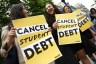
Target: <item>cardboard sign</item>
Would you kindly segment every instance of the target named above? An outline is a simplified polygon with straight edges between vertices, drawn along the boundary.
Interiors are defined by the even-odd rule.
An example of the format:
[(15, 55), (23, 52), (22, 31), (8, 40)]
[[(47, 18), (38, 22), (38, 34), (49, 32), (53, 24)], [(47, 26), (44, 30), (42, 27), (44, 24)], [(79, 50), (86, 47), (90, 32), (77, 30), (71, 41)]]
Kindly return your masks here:
[(56, 15), (56, 22), (58, 22), (58, 34), (59, 44), (62, 45), (68, 44), (81, 43), (81, 41), (79, 29), (78, 23), (75, 15), (71, 13), (67, 14), (60, 14)]
[(21, 19), (15, 20), (13, 22), (14, 26), (17, 30), (16, 31), (17, 36), (21, 49), (23, 56), (25, 60), (26, 64), (47, 64), (62, 56), (57, 46), (56, 45), (56, 44), (51, 34), (48, 30), (48, 24), (47, 26), (46, 21), (43, 15), (39, 15), (41, 16), (35, 16)]
[(73, 14), (76, 15), (78, 23), (79, 26), (82, 32), (91, 27), (93, 24), (87, 16), (79, 9), (75, 11), (74, 10)]

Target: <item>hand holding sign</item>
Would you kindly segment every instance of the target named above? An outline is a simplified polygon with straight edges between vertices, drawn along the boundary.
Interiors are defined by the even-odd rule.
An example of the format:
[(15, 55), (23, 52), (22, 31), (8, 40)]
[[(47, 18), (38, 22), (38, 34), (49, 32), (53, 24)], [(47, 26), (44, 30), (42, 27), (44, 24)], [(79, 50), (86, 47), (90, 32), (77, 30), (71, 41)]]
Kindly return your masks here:
[(52, 26), (53, 26), (54, 29), (57, 29), (58, 27), (58, 23), (56, 22), (54, 22)]
[(15, 41), (16, 34), (15, 31), (16, 30), (13, 26), (8, 33), (8, 35), (7, 39), (8, 37), (7, 41), (8, 39), (7, 43), (8, 49)]
[(48, 31), (51, 31), (52, 30), (50, 26), (48, 29)]

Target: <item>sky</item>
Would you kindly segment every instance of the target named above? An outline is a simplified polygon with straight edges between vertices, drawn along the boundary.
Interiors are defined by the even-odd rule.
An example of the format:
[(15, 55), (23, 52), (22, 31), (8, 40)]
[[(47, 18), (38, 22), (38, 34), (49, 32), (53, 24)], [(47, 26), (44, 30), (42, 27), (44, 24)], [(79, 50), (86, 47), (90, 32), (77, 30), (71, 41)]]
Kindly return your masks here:
[[(95, 3), (93, 0), (66, 0), (64, 1), (69, 2), (69, 4), (73, 6), (77, 3), (81, 3), (86, 7), (89, 9), (91, 8), (91, 5)], [(51, 0), (55, 3), (54, 4), (58, 5), (61, 1), (62, 0)], [(22, 1), (24, 0), (20, 0)]]
[[(66, 0), (64, 1), (69, 2), (69, 4), (74, 6), (76, 3), (81, 3), (86, 7), (89, 9), (91, 8), (91, 5), (95, 3), (93, 0)], [(62, 0), (52, 0), (55, 4), (59, 4), (61, 1)]]

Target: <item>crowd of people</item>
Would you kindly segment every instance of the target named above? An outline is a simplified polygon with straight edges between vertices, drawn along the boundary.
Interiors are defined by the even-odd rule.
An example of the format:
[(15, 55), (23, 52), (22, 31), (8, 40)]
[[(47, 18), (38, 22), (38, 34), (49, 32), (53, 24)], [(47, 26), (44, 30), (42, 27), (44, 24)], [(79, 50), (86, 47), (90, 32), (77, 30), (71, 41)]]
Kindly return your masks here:
[[(55, 13), (56, 14), (60, 14), (71, 13), (73, 12), (71, 8), (70, 7), (70, 6), (65, 5), (63, 8), (63, 13), (59, 13), (61, 12), (56, 8), (56, 6), (52, 4), (46, 4), (45, 6), (45, 10), (44, 15), (47, 23), (49, 27), (49, 31), (51, 31), (53, 37), (59, 49), (63, 56), (59, 58), (54, 61), (55, 63), (56, 64), (80, 64), (79, 61), (83, 62), (81, 63), (84, 64), (91, 64), (91, 63), (87, 56), (86, 56), (87, 54), (94, 63), (95, 64), (96, 64), (96, 59), (93, 55), (93, 52), (96, 56), (96, 44), (95, 46), (96, 42), (95, 44), (96, 28), (96, 12), (95, 8), (91, 8), (90, 11), (90, 12), (89, 16), (91, 20), (94, 24), (94, 25), (83, 32), (82, 33), (80, 29), (80, 32), (82, 43), (74, 44), (63, 45), (59, 45), (57, 30), (58, 24), (56, 21)], [(2, 52), (0, 53), (1, 55), (4, 59), (4, 64), (26, 64), (25, 62), (22, 54), (20, 48), (16, 35), (15, 30), (16, 30), (13, 25), (12, 22), (6, 26), (2, 28), (2, 35), (1, 33), (2, 45), (0, 51)], [(28, 12), (24, 5), (20, 3), (21, 4), (16, 4), (11, 7), (10, 14), (11, 21), (17, 19), (26, 18), (28, 16)]]

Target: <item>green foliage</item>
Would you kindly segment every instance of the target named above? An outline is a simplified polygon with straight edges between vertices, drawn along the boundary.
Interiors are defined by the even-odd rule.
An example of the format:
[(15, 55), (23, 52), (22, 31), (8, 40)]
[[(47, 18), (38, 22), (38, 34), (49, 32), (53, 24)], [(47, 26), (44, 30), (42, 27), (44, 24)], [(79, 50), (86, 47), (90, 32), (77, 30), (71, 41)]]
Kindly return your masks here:
[[(20, 0), (0, 0), (0, 37), (1, 35), (1, 33), (2, 27), (6, 25), (11, 21), (9, 17), (9, 12), (10, 8), (12, 5), (20, 2)], [(0, 47), (1, 45), (1, 38), (0, 39)]]
[(28, 6), (29, 11), (30, 15), (35, 16), (33, 15), (38, 15), (43, 14), (46, 2), (47, 3), (51, 3), (51, 0), (26, 0), (28, 1), (25, 0), (25, 2)]

